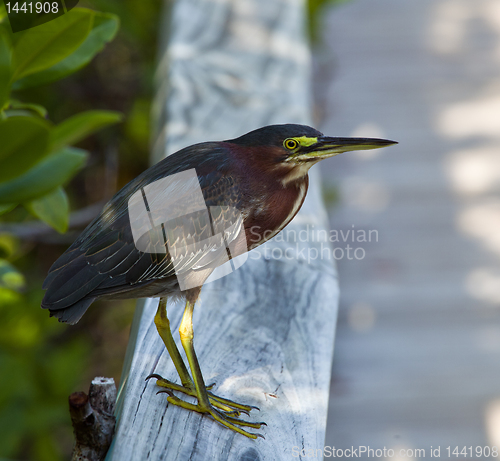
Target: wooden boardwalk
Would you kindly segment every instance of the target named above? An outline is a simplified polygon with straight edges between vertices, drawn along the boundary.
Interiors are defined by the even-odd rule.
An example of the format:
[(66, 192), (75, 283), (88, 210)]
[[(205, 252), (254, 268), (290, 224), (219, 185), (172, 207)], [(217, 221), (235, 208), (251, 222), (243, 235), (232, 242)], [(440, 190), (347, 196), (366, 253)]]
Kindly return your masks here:
[[(341, 297), (329, 410), (326, 445), (342, 448), (361, 445), (376, 448), (394, 448), (396, 459), (430, 458), (430, 447), (441, 446), (441, 459), (448, 459), (446, 447), (500, 445), (500, 19), (499, 0), (354, 0), (328, 11), (323, 29), (326, 46), (317, 56), (316, 92), (324, 101), (322, 131), (331, 135), (359, 135), (388, 137), (401, 143), (394, 148), (364, 153), (345, 154), (322, 164), (325, 187), (339, 186), (340, 204), (330, 209), (330, 228), (340, 230), (377, 230), (379, 239), (368, 242), (336, 242), (337, 247), (363, 247), (364, 259), (338, 260)], [(399, 449), (425, 449), (425, 456), (401, 456)], [(465, 459), (489, 459), (474, 454)]]

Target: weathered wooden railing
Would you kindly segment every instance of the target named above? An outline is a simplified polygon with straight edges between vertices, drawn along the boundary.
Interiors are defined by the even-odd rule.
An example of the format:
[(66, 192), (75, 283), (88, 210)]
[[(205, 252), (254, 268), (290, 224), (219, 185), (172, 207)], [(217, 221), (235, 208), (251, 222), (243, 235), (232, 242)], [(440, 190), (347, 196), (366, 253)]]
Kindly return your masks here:
[[(322, 448), (324, 443), (338, 294), (337, 280), (324, 230), (326, 221), (321, 199), (318, 172), (312, 171), (308, 197), (300, 213), (281, 236), (249, 254), (248, 261), (232, 274), (204, 287), (194, 318), (195, 345), (206, 380), (217, 382), (216, 392), (229, 398), (260, 407), (261, 411), (252, 411), (251, 419), (269, 424), (260, 431), (266, 439), (250, 440), (219, 425), (210, 419), (167, 404), (165, 394), (156, 395), (155, 380), (144, 381), (152, 371), (174, 380), (176, 372), (152, 322), (158, 299), (139, 303), (133, 326), (117, 404), (117, 430), (106, 460), (288, 460), (298, 457), (298, 450)], [(155, 145), (155, 160), (195, 142), (229, 139), (261, 126), (278, 123), (311, 124), (309, 54), (304, 32), (305, 16), (303, 0), (178, 0), (172, 6), (165, 0), (164, 34), (158, 71), (157, 120), (160, 128)], [(184, 305), (171, 303), (167, 308), (174, 331), (180, 320)]]

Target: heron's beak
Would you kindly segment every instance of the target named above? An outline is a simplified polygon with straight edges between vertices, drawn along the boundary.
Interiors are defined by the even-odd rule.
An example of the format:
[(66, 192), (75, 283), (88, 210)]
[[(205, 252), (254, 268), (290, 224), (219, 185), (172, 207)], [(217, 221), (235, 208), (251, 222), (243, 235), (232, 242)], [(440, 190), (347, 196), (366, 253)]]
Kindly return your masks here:
[(324, 137), (318, 137), (316, 142), (302, 149), (293, 156), (293, 160), (306, 161), (316, 161), (335, 156), (344, 152), (350, 151), (376, 149), (395, 144), (397, 144), (397, 142), (389, 140), (374, 138), (354, 138), (328, 137), (322, 136)]

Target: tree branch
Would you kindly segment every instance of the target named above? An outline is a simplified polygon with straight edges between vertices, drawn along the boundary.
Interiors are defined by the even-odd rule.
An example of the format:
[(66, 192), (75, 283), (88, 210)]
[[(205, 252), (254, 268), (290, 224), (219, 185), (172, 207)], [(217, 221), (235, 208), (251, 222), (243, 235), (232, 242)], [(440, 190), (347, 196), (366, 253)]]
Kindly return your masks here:
[(112, 440), (116, 421), (113, 414), (116, 401), (116, 387), (113, 378), (97, 377), (92, 381), (88, 396), (83, 392), (76, 392), (70, 395), (69, 400), (70, 414), (74, 431), (76, 442), (71, 461), (100, 461), (104, 459)]

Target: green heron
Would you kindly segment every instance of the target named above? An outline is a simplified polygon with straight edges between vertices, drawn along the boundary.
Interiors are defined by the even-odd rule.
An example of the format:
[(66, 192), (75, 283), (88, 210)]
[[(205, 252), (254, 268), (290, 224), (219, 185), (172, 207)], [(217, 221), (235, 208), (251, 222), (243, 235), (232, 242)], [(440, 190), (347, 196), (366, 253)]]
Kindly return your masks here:
[[(62, 322), (76, 323), (96, 298), (125, 298), (160, 297), (155, 324), (180, 377), (180, 385), (154, 374), (145, 379), (154, 377), (168, 395), (167, 402), (201, 413), (210, 415), (219, 423), (250, 438), (255, 438), (259, 435), (242, 428), (259, 428), (265, 423), (254, 423), (238, 418), (243, 413), (248, 415), (254, 407), (237, 403), (213, 394), (204, 381), (193, 345), (192, 314), (203, 284), (222, 263), (260, 245), (281, 231), (299, 211), (306, 195), (308, 184), (308, 170), (319, 161), (347, 151), (381, 148), (396, 142), (381, 139), (328, 137), (308, 126), (287, 124), (262, 127), (230, 141), (200, 143), (183, 149), (153, 165), (124, 187), (105, 205), (103, 210), (50, 269), (43, 286), (47, 290), (41, 305)], [(167, 297), (183, 297), (186, 303), (179, 330), (181, 343), (187, 358), (190, 373), (173, 339), (166, 310)], [(173, 390), (196, 398), (197, 404), (190, 403), (173, 394)]]

